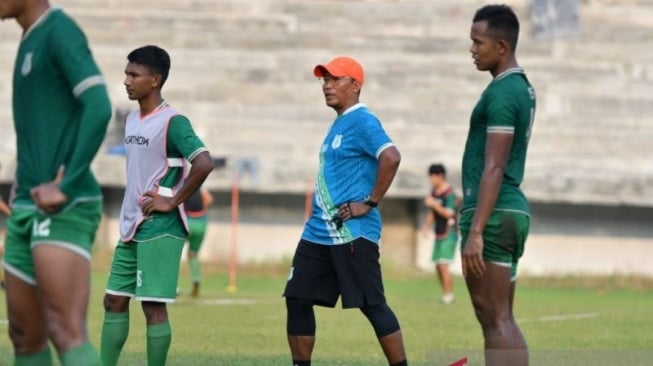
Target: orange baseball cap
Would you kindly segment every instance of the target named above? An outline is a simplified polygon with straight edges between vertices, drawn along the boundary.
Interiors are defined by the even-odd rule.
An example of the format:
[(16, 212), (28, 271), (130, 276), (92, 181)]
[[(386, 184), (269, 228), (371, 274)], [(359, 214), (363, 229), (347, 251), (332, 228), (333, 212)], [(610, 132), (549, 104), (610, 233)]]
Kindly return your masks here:
[(364, 81), (364, 72), (362, 66), (353, 58), (340, 56), (333, 59), (328, 64), (319, 64), (315, 66), (313, 72), (316, 77), (323, 77), (325, 72), (325, 71), (336, 77), (342, 77), (347, 76), (352, 78), (362, 84)]

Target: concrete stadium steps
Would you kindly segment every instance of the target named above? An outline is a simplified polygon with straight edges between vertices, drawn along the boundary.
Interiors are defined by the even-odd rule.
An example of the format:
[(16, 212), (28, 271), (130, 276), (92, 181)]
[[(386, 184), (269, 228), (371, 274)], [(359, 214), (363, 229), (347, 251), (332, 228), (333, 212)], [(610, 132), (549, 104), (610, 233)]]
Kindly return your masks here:
[[(478, 2), (470, 1), (404, 1), (400, 2), (388, 1), (345, 2), (341, 1), (238, 1), (158, 2), (148, 13), (131, 16), (123, 10), (133, 5), (128, 0), (106, 1), (103, 9), (99, 10), (95, 5), (85, 1), (67, 0), (64, 7), (84, 23), (86, 19), (97, 21), (104, 17), (128, 24), (168, 24), (167, 30), (173, 30), (181, 24), (206, 34), (227, 30), (236, 30), (228, 35), (237, 38), (239, 34), (246, 34), (250, 31), (282, 31), (288, 33), (314, 33), (323, 34), (326, 29), (332, 35), (346, 34), (353, 38), (377, 35), (384, 37), (399, 36), (415, 37), (456, 38), (468, 30), (468, 16), (478, 6)], [(650, 38), (650, 33), (645, 29), (651, 26), (653, 9), (646, 6), (646, 2), (603, 2), (591, 2), (583, 7), (581, 19), (584, 24), (598, 25), (610, 22), (612, 27), (586, 27), (583, 36), (588, 39), (607, 41), (640, 40)], [(516, 9), (525, 24), (530, 15), (523, 4), (517, 4)]]
[[(375, 0), (360, 1), (236, 0), (145, 1), (148, 12), (137, 13), (129, 0), (105, 0), (100, 3), (83, 0), (60, 0), (60, 4), (82, 24), (107, 81), (115, 107), (131, 109), (135, 105), (126, 99), (122, 83), (127, 52), (144, 44), (160, 44), (171, 52), (174, 64), (164, 94), (171, 103), (188, 115), (215, 155), (229, 156), (228, 168), (211, 175), (211, 187), (227, 188), (238, 159), (257, 159), (261, 178), (257, 190), (302, 192), (317, 167), (317, 149), (334, 114), (324, 103), (320, 88), (312, 75), (312, 67), (339, 54), (351, 54), (364, 64), (368, 76), (361, 99), (378, 115), (401, 149), (403, 158), (393, 195), (421, 195), (425, 189), (424, 168), (433, 161), (443, 161), (457, 177), (471, 109), (489, 80), (489, 75), (475, 71), (468, 51), (470, 18), (479, 1)], [(525, 185), (532, 198), (607, 203), (653, 204), (649, 188), (653, 175), (653, 131), (648, 116), (651, 82), (653, 78), (653, 51), (641, 45), (650, 40), (653, 27), (653, 4), (650, 0), (609, 0), (581, 2), (581, 34), (577, 40), (533, 41), (526, 0), (511, 0), (524, 24), (518, 55), (538, 93), (538, 108)], [(0, 69), (11, 70), (20, 32), (17, 26), (6, 24), (0, 33)], [(122, 160), (100, 154), (101, 181), (122, 185)], [(14, 139), (8, 107), (0, 111), (0, 153), (12, 156)], [(0, 75), (0, 104), (11, 105), (10, 71)], [(110, 139), (120, 138), (114, 130)], [(115, 171), (107, 166), (119, 163)]]

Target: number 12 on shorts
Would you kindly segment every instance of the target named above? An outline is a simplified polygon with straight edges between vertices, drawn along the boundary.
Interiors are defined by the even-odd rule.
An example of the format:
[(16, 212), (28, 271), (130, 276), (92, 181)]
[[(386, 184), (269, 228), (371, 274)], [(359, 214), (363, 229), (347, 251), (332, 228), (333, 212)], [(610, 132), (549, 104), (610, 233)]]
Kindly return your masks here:
[(50, 229), (51, 219), (47, 218), (42, 221), (34, 220), (33, 224), (32, 235), (34, 237), (49, 237), (50, 235)]

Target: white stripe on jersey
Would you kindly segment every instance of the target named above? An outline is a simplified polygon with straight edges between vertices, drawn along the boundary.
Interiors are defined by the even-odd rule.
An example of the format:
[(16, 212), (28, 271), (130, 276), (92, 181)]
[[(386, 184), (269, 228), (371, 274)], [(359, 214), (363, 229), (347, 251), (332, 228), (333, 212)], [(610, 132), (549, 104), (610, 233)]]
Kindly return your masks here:
[(190, 154), (187, 160), (190, 161), (192, 161), (196, 156), (205, 151), (207, 151), (209, 150), (205, 147), (204, 147), (197, 149), (197, 150)]
[(167, 158), (167, 163), (169, 167), (182, 167), (184, 166), (184, 162), (182, 158)]
[(504, 133), (513, 134), (515, 129), (514, 127), (510, 126), (490, 126), (486, 129), (488, 133)]
[(160, 186), (158, 189), (158, 192), (157, 192), (160, 196), (169, 197), (169, 198), (174, 197), (174, 194), (172, 189), (167, 187)]
[(376, 154), (376, 158), (378, 159), (381, 153), (386, 149), (390, 147), (394, 146), (396, 145), (392, 142), (390, 142), (383, 145), (377, 150)]
[(85, 91), (94, 86), (106, 84), (104, 78), (100, 75), (96, 75), (87, 78), (76, 85), (73, 90), (73, 95), (77, 98), (82, 95)]

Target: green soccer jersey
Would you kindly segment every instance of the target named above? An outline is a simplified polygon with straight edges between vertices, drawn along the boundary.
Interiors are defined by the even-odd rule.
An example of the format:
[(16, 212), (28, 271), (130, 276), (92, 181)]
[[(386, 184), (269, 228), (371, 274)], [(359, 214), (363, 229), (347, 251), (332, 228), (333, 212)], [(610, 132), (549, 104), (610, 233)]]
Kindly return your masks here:
[(477, 204), (480, 182), (485, 164), (485, 150), (488, 133), (506, 133), (513, 134), (513, 140), (498, 197), (494, 209), (512, 210), (530, 214), (530, 209), (526, 198), (520, 188), (524, 175), (526, 154), (536, 106), (535, 92), (521, 68), (512, 68), (494, 78), (482, 94), (471, 115), (470, 126), (463, 158), (463, 189), (464, 195), (462, 211), (475, 208)]
[[(65, 165), (65, 173), (60, 188), (68, 197), (68, 204), (82, 201), (101, 200), (101, 190), (90, 169), (90, 164), (103, 140), (110, 117), (111, 111), (104, 80), (91, 54), (84, 34), (75, 22), (60, 9), (51, 8), (25, 32), (18, 49), (13, 76), (13, 110), (17, 149), (17, 161), (15, 206), (34, 207), (30, 194), (30, 189), (42, 183), (49, 182), (55, 178), (59, 166)], [(84, 109), (83, 101), (91, 101)]]
[[(201, 152), (208, 151), (203, 143), (195, 133), (188, 118), (182, 115), (176, 115), (171, 118), (166, 136), (166, 148), (168, 158), (182, 158), (190, 161), (196, 157)], [(139, 227), (134, 237), (134, 241), (146, 241), (164, 236), (171, 236), (181, 238), (187, 238), (187, 233), (185, 227), (180, 217), (180, 213), (177, 209), (167, 213), (155, 212), (151, 215), (152, 219), (144, 221)], [(179, 180), (183, 178), (183, 169), (180, 167), (170, 167), (164, 176), (160, 181), (161, 186), (166, 187), (172, 187), (178, 184)]]

